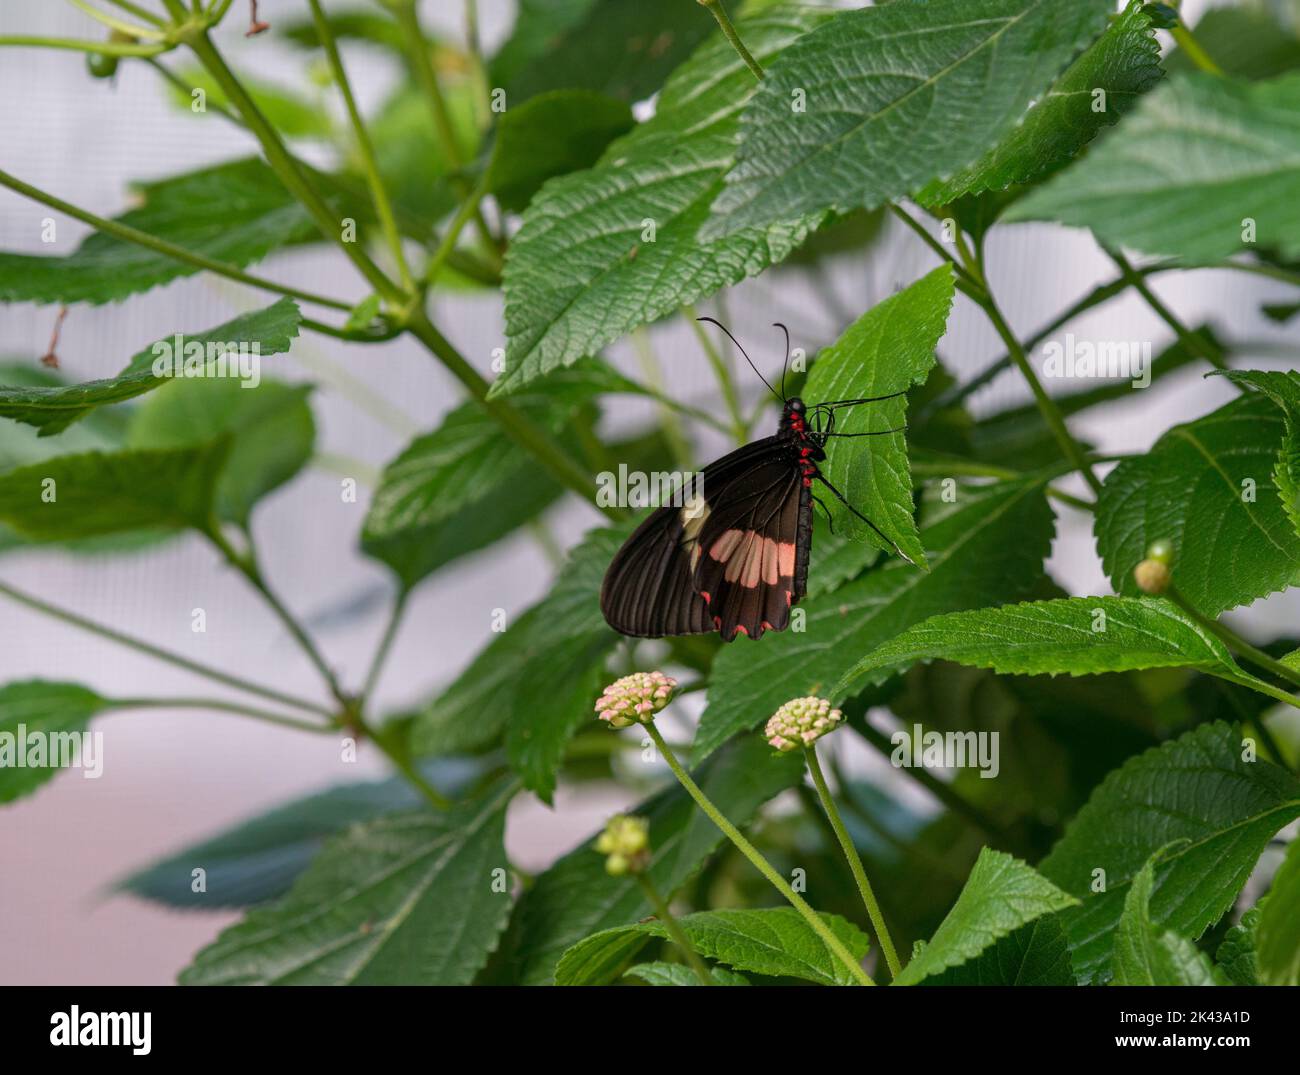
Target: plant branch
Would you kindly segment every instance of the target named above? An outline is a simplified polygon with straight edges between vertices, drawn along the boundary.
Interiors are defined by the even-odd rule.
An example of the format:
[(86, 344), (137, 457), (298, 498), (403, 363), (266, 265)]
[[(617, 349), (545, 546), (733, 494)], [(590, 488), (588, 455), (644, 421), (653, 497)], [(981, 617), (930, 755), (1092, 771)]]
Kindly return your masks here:
[(351, 311), (348, 303), (283, 285), (247, 273), (234, 266), (185, 249), (133, 227), (95, 215), (0, 170), (0, 185), (83, 222), (102, 232), (202, 270), (208, 271), (246, 285), (341, 311)]
[(308, 633), (269, 586), (258, 565), (250, 544), (249, 552), (245, 554), (235, 549), (221, 532), (219, 524), (214, 523), (203, 533), (231, 566), (235, 567), (259, 593), (287, 629), (321, 675), (333, 696), (341, 705), (348, 707), (353, 703), (342, 689), (337, 679)]
[[(452, 180), (463, 200), (471, 195), (470, 185), (461, 172), (467, 162), (456, 139), (455, 129), (440, 83), (429, 54), (429, 44), (421, 25), (415, 0), (397, 0), (391, 7), (404, 32), (403, 36), (416, 77), (419, 81), (437, 133), (451, 168)], [(500, 255), (498, 246), (476, 202), (471, 216), (485, 248), (500, 268)]]
[(1064, 454), (1081, 473), (1096, 496), (1100, 494), (1102, 485), (1093, 472), (1082, 447), (1069, 432), (1065, 420), (1055, 402), (1045, 390), (1029, 362), (1026, 352), (998, 308), (991, 291), (985, 285), (982, 297), (976, 300), (1003, 341), (1013, 361), (1030, 387), (1040, 412), (1054, 435)]
[(685, 770), (652, 721), (643, 725), (678, 780), (697, 805), (764, 877), (769, 881), (806, 921), (838, 959), (843, 963), (860, 985), (875, 985), (872, 979), (823, 920), (792, 888), (767, 860), (712, 803)]
[(176, 46), (165, 44), (135, 44), (123, 42), (97, 41), (56, 38), (34, 35), (0, 35), (0, 47), (38, 47), (82, 52), (107, 56), (130, 57), (149, 57), (158, 55)]
[(680, 924), (672, 914), (667, 902), (661, 896), (648, 875), (639, 871), (635, 876), (644, 895), (675, 944), (702, 985), (711, 986), (716, 984), (703, 961), (694, 947)]
[[(519, 410), (502, 401), (487, 398), (488, 384), (422, 312), (416, 312), (407, 327), (443, 364), (461, 383), (486, 412), (498, 422), (509, 435), (534, 455), (560, 483), (595, 505), (595, 487), (591, 475), (559, 448), (547, 433)], [(616, 521), (626, 518), (626, 512), (618, 507), (599, 508)]]
[(59, 607), (0, 582), (0, 593), (28, 608), (190, 672), (213, 681), (277, 703), (333, 719), (335, 715), (330, 709), (233, 675), (154, 645)]
[(414, 289), (414, 281), (406, 260), (391, 203), (379, 170), (372, 140), (360, 113), (330, 25), (325, 16), (319, 0), (308, 0), (316, 27), (330, 67), (340, 91), (353, 129), (376, 214), (397, 267), (404, 288), (408, 293)]
[(314, 219), (322, 235), (335, 243), (365, 278), (384, 298), (400, 307), (405, 307), (411, 298), (388, 278), (357, 243), (346, 242), (334, 214), (309, 179), (306, 171), (288, 151), (275, 129), (226, 63), (205, 31), (191, 36), (190, 46), (205, 68), (216, 81), (259, 142), (269, 164), (286, 187), (299, 201)]
[(1227, 366), (1221, 353), (1198, 333), (1190, 330), (1163, 304), (1148, 286), (1142, 276), (1138, 275), (1123, 254), (1115, 250), (1106, 249), (1106, 253), (1121, 271), (1122, 278), (1137, 291), (1150, 307), (1173, 331), (1179, 341), (1188, 352), (1202, 358), (1217, 370), (1226, 370)]
[(308, 721), (256, 708), (217, 699), (197, 698), (163, 698), (127, 698), (110, 700), (108, 706), (110, 710), (127, 709), (199, 709), (230, 713), (247, 717), (267, 723), (320, 734), (331, 734), (336, 730), (334, 725)]
[(365, 705), (371, 698), (377, 685), (387, 658), (399, 629), (408, 601), (409, 591), (404, 587), (397, 594), (383, 633), (369, 668), (359, 700), (358, 709), (364, 711)]
[(818, 758), (815, 745), (805, 747), (807, 764), (823, 808), (848, 863), (881, 948), (892, 979), (897, 978), (902, 968), (886, 923), (867, 876), (860, 856), (845, 826), (831, 794)]

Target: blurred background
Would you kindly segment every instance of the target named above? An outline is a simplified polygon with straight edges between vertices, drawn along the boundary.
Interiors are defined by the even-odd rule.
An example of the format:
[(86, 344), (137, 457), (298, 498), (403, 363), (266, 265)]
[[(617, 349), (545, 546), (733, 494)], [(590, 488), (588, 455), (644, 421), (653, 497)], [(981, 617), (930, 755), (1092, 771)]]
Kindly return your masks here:
[[(67, 772), (0, 814), (0, 983), (167, 983), (235, 914), (171, 911), (110, 891), (114, 880), (151, 860), (299, 794), (385, 773), (383, 760), (364, 747), (356, 763), (341, 761), (339, 743), (216, 713), (128, 712), (95, 723), (104, 734), (104, 776), (95, 782)], [(357, 549), (371, 483), (382, 466), (462, 399), (458, 385), (423, 350), (404, 341), (361, 347), (304, 332), (289, 355), (267, 359), (263, 373), (315, 385), (318, 463), (261, 504), (253, 521), (267, 573), (293, 610), (312, 624), (324, 652), (346, 682), (357, 685), (377, 644), (392, 587), (385, 570)], [(254, 152), (252, 139), (217, 117), (177, 108), (155, 71), (126, 61), (112, 82), (91, 80), (80, 54), (3, 48), (0, 59), (0, 167), (76, 204), (110, 217), (129, 206), (128, 186)], [(57, 551), (16, 550), (0, 557), (0, 579), (96, 620), (243, 676), (319, 699), (315, 673), (253, 592), (197, 538), (183, 537), (134, 554), (88, 559)], [(435, 574), (416, 592), (378, 693), (381, 712), (420, 701), (452, 678), (490, 638), (490, 610), (519, 613), (546, 591), (553, 568), (526, 532)], [(809, 353), (834, 339), (850, 319), (934, 266), (933, 254), (893, 221), (870, 247), (809, 268), (778, 268), (729, 292), (726, 315), (757, 361), (773, 369), (781, 358), (768, 323), (779, 316)], [(57, 349), (65, 376), (77, 381), (109, 376), (155, 338), (212, 327), (266, 300), (256, 292), (212, 278), (190, 278), (113, 305), (71, 308)], [(121, 696), (214, 693), (185, 673), (0, 599), (0, 682), (29, 678), (68, 680)], [(993, 287), (1016, 330), (1028, 334), (1114, 271), (1088, 235), (1041, 225), (995, 230), (986, 249)], [(1294, 297), (1284, 285), (1234, 272), (1158, 276), (1154, 290), (1192, 327), (1211, 320), (1221, 334), (1259, 344), (1236, 360), (1277, 367), (1289, 332), (1258, 314), (1261, 302)], [(1107, 452), (1145, 450), (1169, 424), (1204, 413), (1230, 397), (1231, 389), (1190, 367), (1113, 408), (1079, 417), (1075, 429)], [(336, 93), (310, 80), (316, 54), (287, 43), (275, 28), (307, 17), (301, 0), (262, 0), (261, 15), (274, 29), (245, 40), (243, 0), (238, 0), (216, 38), (237, 71), (317, 98), (320, 110), (340, 114)], [(524, 796), (517, 800), (507, 836), (512, 859), (525, 870), (539, 870), (633, 796), (616, 786), (575, 790), (561, 785), (554, 811)], [(505, 345), (499, 295), (460, 289), (433, 297), (433, 320), (485, 374), (494, 348)], [(650, 330), (671, 394), (698, 405), (716, 406), (714, 382), (689, 326), (676, 317)], [(274, 254), (258, 271), (326, 293), (364, 297), (366, 287), (337, 252), (319, 248)], [(1073, 593), (1110, 592), (1092, 549), (1089, 518), (1056, 504), (1060, 517), (1051, 571)], [(39, 241), (45, 209), (0, 189), (0, 249), (66, 255), (88, 229), (59, 215), (56, 246)], [(1151, 341), (1156, 354), (1172, 335), (1135, 295), (1108, 303), (1069, 326), (1078, 339)], [(941, 351), (952, 372), (965, 381), (1001, 352), (995, 335), (973, 306), (960, 296)], [(48, 0), (0, 0), (0, 32), (99, 37), (98, 28), (70, 5)], [(48, 347), (58, 308), (0, 305), (0, 360), (37, 363)], [(399, 90), (403, 72), (381, 50), (346, 42), (344, 57), (364, 111), (374, 113)], [(1295, 624), (1297, 599), (1283, 594), (1236, 615), (1235, 627), (1258, 638)], [(550, 530), (567, 545), (600, 518), (572, 497), (548, 513)], [(448, 43), (464, 41), (463, 4), (444, 0), (423, 4), (425, 25)], [(481, 0), (479, 29), (488, 55), (509, 33), (515, 10), (510, 0)], [(919, 794), (878, 758), (849, 755), (842, 763), (867, 774), (890, 794)], [(972, 405), (982, 413), (1029, 397), (1013, 373), (979, 392)], [(654, 416), (648, 405), (619, 399), (605, 414), (609, 429), (644, 427)], [(31, 431), (0, 419), (0, 452), (20, 452)], [(340, 476), (356, 476), (364, 493), (356, 504), (340, 502)], [(624, 340), (609, 355), (634, 371), (636, 358)], [(330, 154), (306, 140), (302, 154), (326, 164)], [(329, 12), (367, 7), (366, 0), (328, 2)], [(190, 631), (195, 608), (206, 610), (207, 633)], [(700, 440), (701, 459), (724, 445), (708, 435)], [(1188, 2), (1189, 22), (1212, 5)], [(745, 390), (756, 401), (763, 389), (751, 378)]]

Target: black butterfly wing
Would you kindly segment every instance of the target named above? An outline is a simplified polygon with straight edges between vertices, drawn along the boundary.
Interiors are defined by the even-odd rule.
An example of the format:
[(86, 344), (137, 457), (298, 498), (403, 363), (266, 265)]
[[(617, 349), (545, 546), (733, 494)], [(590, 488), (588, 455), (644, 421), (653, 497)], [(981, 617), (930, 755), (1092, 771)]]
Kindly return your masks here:
[(703, 502), (659, 508), (642, 523), (616, 555), (606, 573), (601, 594), (601, 609), (609, 625), (627, 636), (652, 637), (720, 631), (728, 642), (741, 632), (757, 639), (767, 629), (782, 630), (788, 623), (790, 606), (803, 595), (811, 536), (810, 496), (801, 482), (797, 459), (787, 439), (771, 437), (744, 446), (703, 469)]
[(804, 596), (811, 539), (811, 495), (788, 445), (753, 465), (727, 485), (716, 501), (709, 496), (710, 511), (694, 552), (694, 586), (708, 605), (712, 621), (724, 640), (731, 641), (740, 633), (756, 639), (768, 630), (783, 631), (789, 624), (791, 607)]

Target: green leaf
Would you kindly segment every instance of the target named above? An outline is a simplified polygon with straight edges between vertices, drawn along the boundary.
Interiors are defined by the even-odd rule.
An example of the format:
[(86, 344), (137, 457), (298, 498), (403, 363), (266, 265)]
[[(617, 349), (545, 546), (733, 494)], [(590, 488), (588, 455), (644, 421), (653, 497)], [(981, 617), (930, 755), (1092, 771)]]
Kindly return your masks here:
[[(437, 429), (414, 440), (384, 471), (364, 523), (361, 540), (364, 552), (388, 565), (408, 590), (453, 559), (487, 546), (536, 516), (561, 495), (561, 487), (535, 459), (512, 439), (501, 435), (500, 427), (481, 405), (471, 401), (450, 412)], [(520, 399), (517, 405), (530, 418), (557, 433), (577, 419), (578, 399), (587, 395), (585, 382), (568, 390)]]
[[(304, 209), (288, 194), (269, 167), (255, 158), (226, 163), (139, 186), (138, 194), (143, 204), (113, 219), (193, 252), (240, 267), (259, 261), (275, 249), (311, 238), (318, 232)], [(50, 257), (0, 252), (0, 301), (72, 304), (82, 302), (97, 304), (118, 300), (199, 271), (164, 254), (100, 233), (93, 233), (70, 256)]]
[(1285, 431), (1283, 418), (1271, 402), (1259, 396), (1246, 396), (1231, 402), (1208, 415), (1166, 431), (1146, 455), (1125, 459), (1106, 477), (1093, 524), (1102, 561), (1117, 592), (1138, 593), (1132, 573), (1152, 541), (1169, 539), (1174, 549), (1173, 577), (1180, 592), (1201, 613), (1211, 616), (1290, 586), (1300, 570), (1300, 540), (1285, 513), (1270, 476)]
[(1300, 985), (1300, 840), (1292, 840), (1282, 865), (1274, 876), (1271, 889), (1259, 915), (1255, 946), (1259, 979), (1265, 985)]
[[(755, 88), (754, 78), (725, 39), (716, 34), (671, 76), (659, 97), (654, 117), (610, 145), (595, 168), (552, 180), (532, 202), (512, 243), (505, 274), (507, 345), (505, 369), (492, 388), (494, 393), (515, 391), (533, 379), (592, 353), (628, 332), (780, 261), (800, 245), (815, 221), (792, 214), (770, 227), (750, 229), (720, 243), (701, 247), (695, 236), (733, 158), (741, 106)], [(785, 4), (740, 22), (739, 28), (753, 54), (764, 62), (828, 15), (824, 12)]]
[(1164, 598), (1074, 597), (936, 615), (906, 630), (865, 656), (832, 690), (838, 696), (852, 694), (867, 683), (876, 683), (918, 662), (940, 659), (1008, 674), (1066, 674), (1076, 676), (1150, 668), (1192, 667), (1238, 683), (1243, 674), (1221, 641)]
[(1115, 935), (1113, 985), (1209, 986), (1218, 984), (1212, 963), (1192, 942), (1170, 930), (1162, 930), (1152, 920), (1149, 907), (1154, 883), (1154, 868), (1160, 852), (1142, 867), (1130, 886)]
[[(611, 877), (604, 869), (604, 858), (592, 849), (597, 833), (542, 873), (520, 901), (510, 962), (521, 984), (550, 984), (561, 955), (582, 939), (603, 929), (634, 923), (652, 911), (634, 877)], [(755, 735), (738, 741), (692, 774), (705, 793), (734, 824), (745, 827), (764, 803), (804, 778), (803, 760), (793, 754), (777, 755)], [(629, 811), (649, 820), (653, 859), (648, 873), (659, 891), (668, 898), (692, 878), (723, 841), (723, 835), (679, 786), (675, 784)]]
[(901, 0), (844, 13), (804, 37), (781, 55), (746, 108), (737, 160), (701, 234), (706, 240), (805, 213), (875, 207), (908, 194), (973, 164), (1022, 120), (1027, 109), (1091, 40), (1101, 33), (1112, 4), (1096, 0)]
[[(329, 111), (316, 102), (305, 98), (288, 88), (248, 76), (246, 72), (240, 72), (239, 80), (259, 109), (281, 135), (290, 138), (328, 139), (333, 131)], [(234, 110), (221, 85), (200, 66), (190, 65), (175, 70), (175, 74), (190, 88), (184, 91), (178, 86), (169, 86), (173, 103), (182, 111), (193, 112), (195, 101), (192, 92), (197, 89), (203, 91), (205, 108)]]
[[(695, 986), (702, 985), (693, 970), (686, 965), (661, 962), (648, 962), (629, 967), (624, 977), (640, 979), (644, 984), (655, 986)], [(746, 986), (750, 984), (744, 976), (720, 967), (712, 967), (709, 972), (716, 985), (733, 986)]]
[(221, 439), (196, 448), (182, 450), (98, 452), (56, 457), (0, 476), (0, 519), (24, 536), (39, 541), (61, 541), (136, 530), (196, 528), (203, 531), (211, 524), (216, 488), (230, 452), (229, 439)]
[(486, 745), (505, 727), (507, 754), (513, 767), (521, 774), (525, 785), (549, 803), (566, 743), (583, 721), (595, 721), (593, 706), (601, 687), (605, 658), (619, 638), (605, 622), (599, 608), (598, 595), (603, 572), (627, 533), (622, 530), (595, 530), (574, 550), (547, 597), (508, 625), (431, 705), (417, 715), (412, 730), (412, 748), (417, 755), (444, 754)]
[(927, 986), (1071, 986), (1075, 984), (1066, 936), (1054, 916), (1043, 916), (1001, 938), (974, 958), (924, 979)]
[(489, 65), (491, 85), (505, 87), (509, 109), (527, 97), (555, 89), (576, 87), (594, 90), (634, 103), (658, 91), (668, 73), (717, 28), (706, 12), (688, 4), (648, 4), (641, 0), (521, 0), (513, 31)]
[[(158, 341), (136, 354), (116, 377), (68, 385), (63, 383), (0, 387), (0, 416), (37, 427), (43, 436), (58, 434), (99, 407), (120, 403), (148, 392), (172, 380), (170, 363), (179, 352), (189, 376), (216, 377), (223, 366), (239, 370), (238, 349), (244, 344), (261, 356), (287, 352), (300, 331), (301, 312), (293, 301), (284, 297), (266, 308), (246, 313), (203, 333), (179, 334)], [(203, 358), (184, 359), (184, 348), (193, 348), (196, 356), (201, 345)], [(159, 376), (154, 373), (155, 361), (167, 375)]]
[(897, 985), (911, 985), (971, 961), (1030, 922), (1078, 904), (1077, 900), (1063, 892), (1026, 864), (1005, 853), (985, 848), (974, 866), (956, 903), (920, 954), (913, 958), (896, 980)]
[[(1242, 737), (1229, 724), (1207, 724), (1134, 758), (1112, 773), (1097, 789), (1038, 868), (1043, 875), (1084, 902), (1081, 907), (1063, 913), (1063, 923), (1070, 939), (1074, 968), (1082, 981), (1103, 980), (1109, 972), (1115, 935), (1129, 885), (1153, 854), (1175, 842), (1179, 845), (1156, 865), (1149, 914), (1154, 925), (1194, 940), (1228, 911), (1266, 844), (1279, 829), (1300, 815), (1300, 782), (1268, 761), (1243, 761)], [(1104, 881), (1105, 891), (1093, 890)]]
[(261, 498), (292, 479), (311, 459), (315, 436), (315, 422), (307, 400), (312, 387), (264, 380), (256, 386), (228, 379), (180, 380), (153, 393), (132, 418), (127, 443), (133, 449), (166, 449), (199, 446), (227, 436), (231, 443), (230, 454), (216, 488), (216, 510), (219, 518), (246, 526), (254, 506)]
[[(1018, 126), (976, 164), (944, 182), (931, 183), (915, 197), (919, 203), (927, 206), (946, 205), (960, 196), (1027, 183), (1053, 171), (1072, 158), (1105, 127), (1116, 123), (1161, 76), (1160, 50), (1141, 0), (1131, 0), (1127, 8), (1081, 56), (1059, 77), (1040, 101), (1036, 102)], [(1104, 91), (1103, 107), (1098, 110), (1096, 91)]]
[(32, 680), (6, 684), (0, 688), (0, 803), (10, 802), (29, 794), (61, 771), (61, 766), (50, 763), (63, 759), (79, 762), (88, 776), (95, 763), (102, 764), (102, 758), (92, 759), (82, 755), (83, 736), (90, 720), (109, 706), (109, 702), (92, 691), (72, 683)]
[(833, 591), (845, 583), (859, 576), (879, 559), (880, 551), (869, 544), (849, 538), (842, 532), (831, 532), (822, 516), (818, 513), (814, 519), (814, 533), (808, 577), (807, 597), (812, 597)]
[(610, 142), (634, 126), (633, 114), (626, 103), (596, 92), (584, 90), (561, 90), (542, 94), (508, 110), (501, 116), (487, 169), (487, 188), (505, 208), (521, 212), (546, 179), (592, 167)]
[[(855, 985), (856, 979), (793, 907), (755, 910), (739, 909), (696, 912), (677, 920), (699, 954), (741, 970), (768, 976), (801, 978), (824, 985)], [(556, 985), (601, 985), (616, 979), (624, 963), (652, 937), (667, 937), (667, 929), (656, 920), (610, 929), (587, 938), (564, 953), (556, 969)], [(860, 962), (870, 946), (867, 936), (851, 923), (836, 915), (822, 914), (822, 919)]]
[[(155, 862), (116, 882), (113, 888), (169, 907), (194, 910), (244, 907), (269, 901), (285, 894), (318, 853), (327, 839), (356, 823), (372, 821), (386, 814), (415, 809), (425, 801), (404, 777), (393, 777), (386, 780), (345, 784), (298, 799), (251, 818)], [(427, 763), (421, 767), (423, 775), (442, 793), (455, 797), (480, 770), (480, 766), (458, 760)], [(194, 892), (192, 870), (204, 869), (205, 890)]]
[[(75, 454), (94, 450), (109, 451), (119, 449), (124, 441), (129, 408), (99, 411), (58, 438), (41, 437), (37, 429), (17, 422), (0, 421), (0, 473), (38, 462), (62, 454)], [(0, 383), (17, 387), (59, 388), (67, 383), (61, 374), (26, 360), (0, 363)], [(64, 543), (64, 548), (75, 553), (98, 554), (130, 551), (157, 540), (166, 534), (140, 532)], [(6, 526), (0, 523), (0, 554), (22, 547), (27, 543)]]
[(757, 725), (792, 697), (826, 694), (862, 654), (930, 615), (987, 604), (1011, 596), (1028, 595), (1041, 580), (1053, 533), (1053, 516), (1039, 485), (1029, 482), (1008, 482), (985, 486), (959, 486), (955, 504), (931, 500), (922, 516), (922, 543), (931, 564), (929, 573), (894, 558), (838, 590), (802, 602), (805, 629), (767, 635), (757, 647), (745, 641), (725, 648), (714, 662), (706, 708), (696, 738), (697, 757), (706, 756), (734, 733)]
[[(952, 269), (946, 264), (866, 312), (816, 358), (802, 393), (809, 403), (878, 397), (904, 391), (924, 382), (935, 361), (935, 347), (944, 334), (954, 292)], [(838, 411), (835, 432), (848, 434), (896, 430), (885, 436), (831, 438), (822, 470), (828, 479), (858, 511), (874, 521), (910, 560), (925, 567), (925, 555), (913, 517), (913, 492), (905, 432), (907, 408), (905, 395)], [(890, 552), (891, 544), (833, 497), (828, 500), (835, 528)]]
[[(1009, 209), (1004, 220), (1055, 220), (1067, 225), (1090, 228), (1103, 243), (1203, 262), (1220, 260), (1240, 251), (1270, 248), (1289, 258), (1300, 255), (1300, 203), (1293, 195), (1300, 182), (1300, 127), (1294, 119), (1300, 108), (1300, 74), (1252, 84), (1200, 74), (1172, 77), (1140, 102), (1124, 124), (1081, 160)], [(1253, 238), (1243, 238), (1247, 218), (1255, 223)]]
[(1293, 371), (1228, 371), (1223, 374), (1235, 383), (1248, 385), (1266, 395), (1283, 412), (1285, 429), (1273, 472), (1273, 479), (1284, 510), (1297, 534), (1300, 535), (1300, 375)]
[(1220, 971), (1232, 984), (1253, 986), (1260, 984), (1257, 973), (1256, 942), (1258, 923), (1262, 912), (1261, 905), (1247, 910), (1242, 916), (1238, 924), (1228, 929), (1215, 955), (1215, 960)]
[(512, 894), (494, 883), (494, 871), (510, 869), (503, 842), (506, 808), (516, 786), (499, 781), (480, 795), (444, 813), (423, 809), (360, 823), (332, 839), (279, 903), (250, 911), (241, 922), (227, 929), (181, 973), (180, 983), (194, 985), (426, 985), (469, 984), (488, 959), (509, 916)]

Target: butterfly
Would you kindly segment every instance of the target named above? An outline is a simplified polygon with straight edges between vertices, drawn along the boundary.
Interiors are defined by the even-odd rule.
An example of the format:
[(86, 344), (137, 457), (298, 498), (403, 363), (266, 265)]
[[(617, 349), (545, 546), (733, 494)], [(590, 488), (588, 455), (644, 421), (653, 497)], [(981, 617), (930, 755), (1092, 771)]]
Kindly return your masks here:
[(783, 407), (776, 434), (745, 445), (703, 468), (693, 494), (682, 503), (659, 507), (644, 520), (614, 556), (604, 576), (600, 599), (603, 617), (617, 632), (634, 637), (658, 637), (718, 632), (728, 643), (741, 634), (753, 639), (788, 628), (792, 608), (805, 596), (812, 541), (814, 501), (829, 515), (825, 505), (812, 491), (817, 481), (904, 557), (896, 543), (856, 508), (823, 475), (818, 465), (826, 459), (825, 442), (833, 436), (872, 436), (900, 432), (896, 428), (862, 433), (835, 433), (835, 415), (840, 408), (895, 398), (904, 392), (869, 398), (820, 403), (809, 408), (801, 398), (785, 395), (785, 374), (790, 352), (788, 328), (776, 323), (786, 336), (786, 360), (777, 394), (727, 328), (712, 318), (701, 317), (724, 331)]

